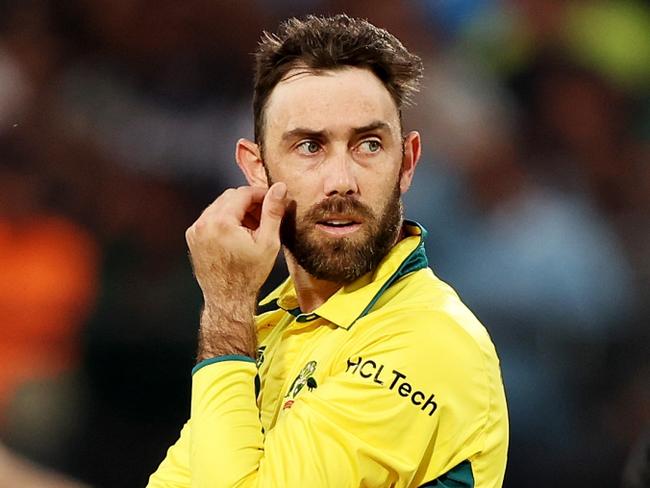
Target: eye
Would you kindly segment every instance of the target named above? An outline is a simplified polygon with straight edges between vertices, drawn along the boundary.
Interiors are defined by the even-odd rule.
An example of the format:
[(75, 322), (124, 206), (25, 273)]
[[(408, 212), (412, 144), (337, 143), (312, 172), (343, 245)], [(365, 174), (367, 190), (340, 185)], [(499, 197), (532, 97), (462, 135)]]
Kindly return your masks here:
[(312, 140), (308, 140), (298, 144), (297, 149), (300, 154), (305, 155), (312, 155), (317, 153), (322, 148), (318, 142)]
[(361, 153), (369, 154), (373, 154), (378, 152), (381, 150), (382, 146), (380, 141), (375, 139), (370, 139), (362, 142), (358, 147)]

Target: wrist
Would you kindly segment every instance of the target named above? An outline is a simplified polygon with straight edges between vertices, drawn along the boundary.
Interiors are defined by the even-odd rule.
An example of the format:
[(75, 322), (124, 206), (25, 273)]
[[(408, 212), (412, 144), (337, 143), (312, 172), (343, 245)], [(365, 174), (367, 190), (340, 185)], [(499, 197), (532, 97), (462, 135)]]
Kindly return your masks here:
[(214, 357), (232, 355), (246, 356), (255, 359), (256, 355), (257, 341), (256, 332), (254, 326), (254, 320), (255, 300), (249, 301), (245, 300), (238, 302), (206, 303), (201, 316), (199, 335), (199, 345), (197, 353), (197, 362)]

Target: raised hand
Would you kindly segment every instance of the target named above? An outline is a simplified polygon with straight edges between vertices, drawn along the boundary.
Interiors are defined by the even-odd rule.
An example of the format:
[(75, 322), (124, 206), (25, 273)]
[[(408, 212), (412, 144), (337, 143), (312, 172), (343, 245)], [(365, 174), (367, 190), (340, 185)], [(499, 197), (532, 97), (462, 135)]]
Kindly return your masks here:
[(254, 354), (256, 341), (252, 329), (253, 312), (258, 291), (270, 273), (280, 248), (279, 228), (286, 206), (286, 184), (277, 182), (268, 190), (258, 187), (243, 187), (227, 190), (212, 203), (185, 233), (196, 278), (203, 292), (205, 305), (202, 318), (199, 360), (222, 354)]

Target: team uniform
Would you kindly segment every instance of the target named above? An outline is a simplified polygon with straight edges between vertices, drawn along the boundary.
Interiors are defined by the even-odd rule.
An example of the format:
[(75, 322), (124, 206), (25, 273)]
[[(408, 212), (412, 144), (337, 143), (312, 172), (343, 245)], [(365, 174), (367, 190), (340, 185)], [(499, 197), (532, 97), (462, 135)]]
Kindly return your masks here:
[(191, 417), (156, 472), (150, 478), (148, 487), (421, 487), (501, 487), (506, 463), (508, 439), (507, 409), (497, 355), (487, 332), (448, 285), (439, 280), (428, 267), (423, 244), (424, 230), (409, 221), (404, 226), (406, 235), (375, 270), (341, 289), (311, 313), (301, 313), (291, 278), (260, 303), (262, 313), (255, 317), (260, 345), (257, 362), (243, 356), (223, 356), (202, 361), (193, 370)]

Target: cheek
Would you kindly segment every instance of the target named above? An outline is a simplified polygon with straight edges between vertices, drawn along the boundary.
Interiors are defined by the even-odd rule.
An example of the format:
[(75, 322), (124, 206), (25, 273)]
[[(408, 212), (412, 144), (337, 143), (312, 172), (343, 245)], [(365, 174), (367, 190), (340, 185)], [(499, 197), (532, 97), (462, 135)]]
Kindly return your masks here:
[(296, 215), (300, 217), (319, 201), (316, 195), (309, 191), (308, 181), (303, 181), (298, 178), (289, 178), (283, 181), (287, 184), (288, 194), (288, 199), (294, 203), (296, 211)]
[(317, 177), (314, 175), (305, 171), (289, 171), (285, 166), (278, 164), (269, 165), (268, 173), (274, 182), (284, 182), (287, 186), (287, 199), (295, 205), (295, 213), (298, 218), (311, 208), (315, 203), (319, 201), (318, 185)]
[(302, 168), (293, 171), (288, 171), (282, 167), (279, 171), (275, 171), (278, 175), (278, 181), (283, 181), (287, 185), (288, 197), (296, 201), (299, 207), (310, 206), (319, 201), (323, 198), (323, 184), (321, 176), (317, 171), (309, 171), (308, 169)]
[(368, 179), (366, 184), (362, 190), (362, 199), (366, 199), (368, 202), (373, 201), (377, 207), (377, 205), (382, 206), (394, 192), (396, 187), (401, 187), (402, 183), (402, 177), (397, 170), (393, 171), (391, 168), (391, 171), (373, 175), (373, 177)]

